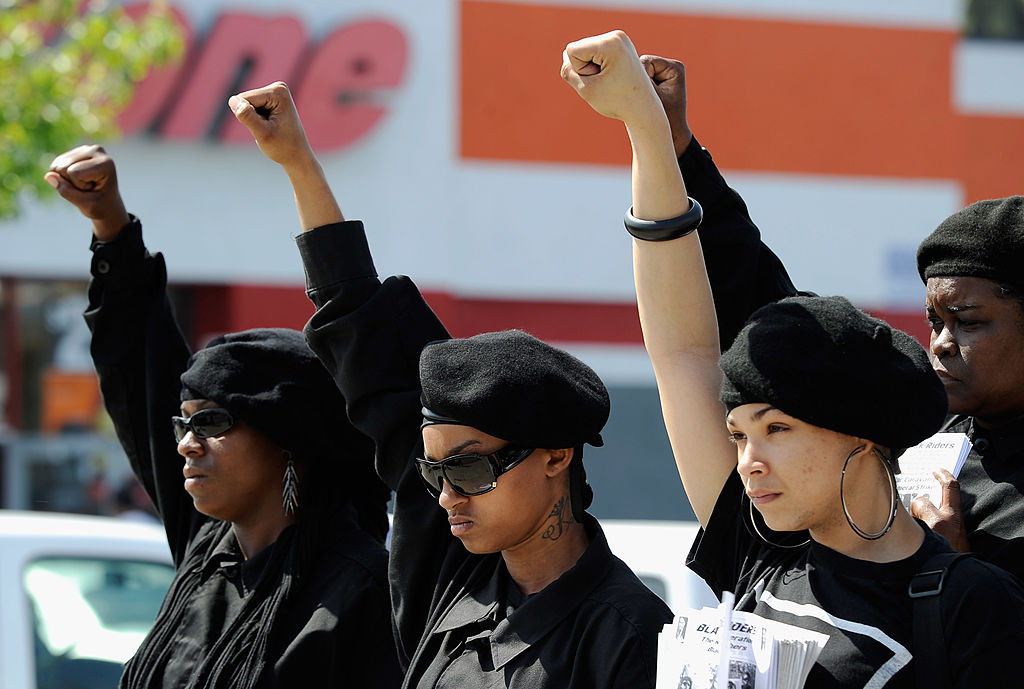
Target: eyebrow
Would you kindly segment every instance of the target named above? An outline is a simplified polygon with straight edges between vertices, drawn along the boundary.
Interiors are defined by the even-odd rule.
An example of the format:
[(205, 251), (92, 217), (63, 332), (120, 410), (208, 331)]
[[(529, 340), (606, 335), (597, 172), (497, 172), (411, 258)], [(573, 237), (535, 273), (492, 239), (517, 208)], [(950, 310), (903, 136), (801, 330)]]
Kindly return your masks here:
[[(965, 304), (963, 305), (942, 307), (946, 312), (956, 314), (980, 308), (983, 305), (975, 304)], [(926, 314), (934, 314), (938, 311), (932, 304), (926, 304), (925, 308)]]
[(184, 404), (190, 402), (195, 402), (195, 408), (192, 414), (194, 414), (205, 409), (223, 409), (224, 407), (218, 403), (207, 399), (200, 398), (193, 400), (185, 400), (179, 407), (179, 411), (182, 416), (190, 416), (186, 411)]
[[(751, 420), (755, 422), (760, 420), (768, 412), (776, 409), (774, 406), (769, 404), (760, 409), (752, 414)], [(734, 420), (730, 414), (726, 419), (726, 424), (736, 425)]]
[[(450, 448), (446, 451), (445, 457), (449, 457), (460, 453), (472, 446), (482, 444), (480, 440), (475, 439), (471, 439)], [(424, 450), (425, 459), (432, 461), (442, 461), (440, 460), (435, 460)]]

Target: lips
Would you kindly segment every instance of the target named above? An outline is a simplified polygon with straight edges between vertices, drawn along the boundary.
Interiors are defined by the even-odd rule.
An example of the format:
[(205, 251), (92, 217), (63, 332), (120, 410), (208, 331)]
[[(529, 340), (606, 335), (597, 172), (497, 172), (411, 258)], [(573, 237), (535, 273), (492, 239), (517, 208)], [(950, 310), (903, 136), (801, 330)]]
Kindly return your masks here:
[(746, 493), (748, 497), (755, 506), (760, 506), (771, 502), (781, 495), (780, 493), (763, 490), (748, 490)]
[(185, 479), (184, 484), (185, 490), (190, 493), (201, 485), (208, 478), (206, 474), (194, 466), (186, 464), (183, 468), (183, 475)]
[(952, 382), (959, 382), (959, 379), (944, 370), (939, 369), (935, 369), (935, 372), (940, 379), (943, 383)]
[(468, 533), (473, 526), (473, 521), (464, 515), (456, 514), (450, 514), (448, 519), (453, 536), (460, 537)]

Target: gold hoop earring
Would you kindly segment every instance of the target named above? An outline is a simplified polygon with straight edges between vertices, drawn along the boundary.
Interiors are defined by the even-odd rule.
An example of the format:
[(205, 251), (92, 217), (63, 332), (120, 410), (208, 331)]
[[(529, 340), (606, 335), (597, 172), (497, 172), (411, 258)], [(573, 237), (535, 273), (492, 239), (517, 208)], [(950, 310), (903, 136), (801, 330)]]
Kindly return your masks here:
[(758, 537), (764, 542), (771, 547), (785, 550), (798, 549), (803, 547), (810, 543), (810, 537), (798, 544), (786, 545), (774, 542), (765, 537), (758, 526), (755, 519), (755, 512), (752, 501), (747, 500), (749, 509), (749, 515), (751, 526)]
[(294, 515), (297, 510), (298, 506), (298, 487), (299, 481), (292, 454), (290, 451), (286, 451), (287, 462), (283, 480), (282, 498), (284, 511), (286, 516)]
[(883, 465), (890, 485), (890, 499), (891, 503), (889, 516), (885, 525), (881, 531), (872, 534), (865, 531), (856, 524), (850, 514), (845, 500), (844, 485), (846, 473), (850, 460), (865, 449), (867, 445), (860, 445), (851, 452), (845, 461), (841, 477), (840, 490), (841, 502), (845, 517), (853, 531), (864, 540), (872, 541), (880, 539), (891, 530), (898, 510), (899, 498), (895, 476), (889, 461), (877, 448), (873, 448)]

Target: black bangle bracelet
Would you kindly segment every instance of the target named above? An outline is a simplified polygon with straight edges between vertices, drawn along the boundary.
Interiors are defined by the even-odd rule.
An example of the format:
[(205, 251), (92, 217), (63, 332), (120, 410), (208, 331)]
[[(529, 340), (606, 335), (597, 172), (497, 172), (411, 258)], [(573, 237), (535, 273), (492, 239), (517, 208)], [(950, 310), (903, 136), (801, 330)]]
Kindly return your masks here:
[(677, 217), (659, 221), (651, 221), (638, 219), (633, 216), (631, 206), (624, 216), (624, 223), (627, 230), (632, 236), (645, 241), (667, 241), (688, 235), (698, 228), (702, 220), (703, 214), (702, 207), (694, 198), (688, 197), (691, 206), (687, 212)]

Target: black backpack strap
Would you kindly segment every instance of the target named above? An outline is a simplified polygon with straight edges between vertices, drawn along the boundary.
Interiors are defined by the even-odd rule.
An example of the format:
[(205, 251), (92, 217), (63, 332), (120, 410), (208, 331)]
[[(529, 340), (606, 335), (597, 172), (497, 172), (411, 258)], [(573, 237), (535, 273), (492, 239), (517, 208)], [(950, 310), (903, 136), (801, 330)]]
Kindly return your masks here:
[(932, 556), (924, 562), (916, 575), (911, 579), (908, 589), (909, 596), (913, 599), (912, 644), (917, 689), (951, 689), (952, 684), (941, 612), (941, 595), (950, 572), (957, 562), (970, 555), (968, 553), (944, 552)]

